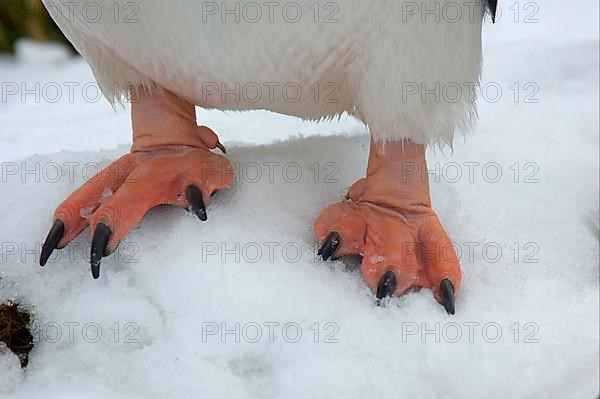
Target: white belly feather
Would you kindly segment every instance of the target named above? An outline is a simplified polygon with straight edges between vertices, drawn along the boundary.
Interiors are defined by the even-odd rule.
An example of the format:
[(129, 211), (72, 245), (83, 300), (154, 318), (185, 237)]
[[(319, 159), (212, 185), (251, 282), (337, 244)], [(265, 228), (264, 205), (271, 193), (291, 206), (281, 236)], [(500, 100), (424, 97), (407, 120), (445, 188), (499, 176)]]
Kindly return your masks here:
[[(446, 1), (426, 0), (422, 2), (343, 0), (335, 2), (304, 0), (276, 2), (242, 2), (230, 0), (216, 2), (148, 0), (136, 3), (125, 0), (85, 0), (78, 2), (44, 0), (57, 23), (90, 65), (104, 94), (111, 102), (118, 101), (131, 85), (160, 85), (202, 107), (234, 110), (265, 109), (309, 119), (329, 118), (347, 112), (363, 120), (377, 138), (394, 140), (407, 139), (423, 143), (440, 141), (451, 142), (455, 129), (468, 127), (475, 111), (474, 84), (478, 82), (481, 68), (481, 30), (483, 6), (480, 2), (451, 3), (461, 16), (455, 19), (456, 12), (444, 13)], [(427, 15), (426, 10), (434, 10), (438, 2), (438, 11)], [(463, 90), (456, 98), (456, 88)]]

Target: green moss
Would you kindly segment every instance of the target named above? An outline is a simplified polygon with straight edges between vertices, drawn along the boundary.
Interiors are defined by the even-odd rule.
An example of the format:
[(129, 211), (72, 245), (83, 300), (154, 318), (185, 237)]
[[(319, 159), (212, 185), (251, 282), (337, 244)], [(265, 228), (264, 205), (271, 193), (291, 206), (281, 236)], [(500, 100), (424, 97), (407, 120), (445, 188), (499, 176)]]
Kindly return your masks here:
[(29, 38), (38, 41), (47, 41), (68, 43), (50, 16), (40, 0), (0, 0), (0, 52), (12, 52), (14, 48), (14, 43), (21, 38)]

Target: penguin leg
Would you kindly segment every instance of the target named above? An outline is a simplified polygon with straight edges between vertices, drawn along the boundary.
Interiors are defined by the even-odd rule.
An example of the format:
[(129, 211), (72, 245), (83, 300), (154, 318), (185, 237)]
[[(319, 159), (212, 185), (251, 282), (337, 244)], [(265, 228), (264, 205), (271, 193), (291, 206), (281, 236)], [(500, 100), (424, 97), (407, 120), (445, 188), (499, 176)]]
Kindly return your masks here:
[(225, 151), (214, 131), (204, 126), (197, 126), (194, 105), (161, 88), (154, 88), (151, 92), (140, 88), (136, 93), (131, 92), (133, 143), (131, 151), (105, 168), (75, 191), (59, 205), (53, 216), (53, 225), (43, 246), (40, 263), (43, 267), (54, 249), (65, 247), (89, 225), (92, 239), (90, 259), (93, 277), (98, 278), (101, 258), (113, 252), (121, 239), (140, 221), (148, 210), (158, 205), (167, 204), (187, 209), (203, 221), (207, 219), (206, 206), (214, 190), (226, 188), (233, 179), (233, 171), (227, 158), (211, 151), (216, 148)]
[(443, 305), (448, 313), (454, 314), (455, 308), (454, 304), (461, 282), (461, 272), (459, 262), (451, 242), (431, 206), (424, 146), (410, 143), (390, 142), (383, 144), (372, 141), (366, 177), (356, 182), (349, 190), (345, 200), (326, 208), (314, 223), (314, 231), (321, 245), (319, 253), (325, 260), (353, 254), (362, 255), (362, 275), (377, 297), (378, 301), (389, 295), (401, 295), (412, 287), (423, 287), (431, 289), (436, 300)]

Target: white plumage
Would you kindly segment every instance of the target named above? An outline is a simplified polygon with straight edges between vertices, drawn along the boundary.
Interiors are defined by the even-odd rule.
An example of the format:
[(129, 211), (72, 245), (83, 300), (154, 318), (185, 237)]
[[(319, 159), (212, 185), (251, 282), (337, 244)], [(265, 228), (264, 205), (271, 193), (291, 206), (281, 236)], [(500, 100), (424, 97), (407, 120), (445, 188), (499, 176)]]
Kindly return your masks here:
[(346, 112), (364, 121), (376, 139), (391, 140), (409, 139), (417, 143), (451, 142), (456, 130), (468, 128), (475, 115), (475, 90), (481, 71), (481, 28), (484, 11), (483, 2), (457, 2), (425, 0), (419, 2), (346, 0), (319, 3), (314, 0), (251, 3), (228, 0), (220, 2), (147, 0), (136, 3), (125, 0), (82, 0), (76, 3), (59, 0), (44, 0), (57, 23), (90, 65), (105, 96), (112, 104), (126, 94), (130, 85), (161, 86), (202, 107), (226, 110), (264, 109), (314, 120), (334, 117)]

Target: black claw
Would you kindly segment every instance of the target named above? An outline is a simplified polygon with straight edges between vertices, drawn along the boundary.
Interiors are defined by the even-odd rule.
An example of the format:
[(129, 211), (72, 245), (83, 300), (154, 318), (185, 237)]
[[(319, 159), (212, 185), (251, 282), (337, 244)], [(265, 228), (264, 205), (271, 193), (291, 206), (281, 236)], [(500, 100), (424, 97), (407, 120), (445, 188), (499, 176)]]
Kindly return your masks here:
[(318, 251), (317, 255), (322, 256), (323, 260), (327, 260), (333, 255), (335, 251), (338, 247), (340, 243), (340, 234), (334, 231), (329, 234), (326, 238), (325, 241)]
[(443, 279), (440, 284), (441, 299), (441, 303), (446, 310), (448, 314), (455, 315), (454, 292), (454, 288), (452, 283), (447, 279)]
[(396, 287), (396, 275), (391, 271), (387, 271), (381, 278), (378, 284), (376, 296), (377, 298), (377, 304), (381, 306), (381, 300), (386, 297), (391, 295), (394, 291)]
[(225, 148), (220, 141), (217, 141), (216, 147), (220, 149), (224, 155), (225, 154), (227, 153), (227, 152)]
[(493, 24), (494, 23), (496, 22), (497, 4), (497, 0), (489, 0), (488, 5), (492, 20)]
[(206, 210), (202, 196), (202, 194), (198, 187), (194, 185), (189, 185), (186, 190), (186, 196), (188, 201), (189, 207), (190, 212), (192, 212), (202, 221), (207, 221), (207, 215)]
[(64, 224), (61, 220), (57, 219), (53, 224), (50, 230), (42, 247), (40, 258), (40, 266), (44, 267), (53, 252), (57, 247), (64, 234)]
[(91, 248), (90, 262), (92, 275), (94, 279), (99, 278), (100, 270), (100, 265), (102, 257), (106, 251), (106, 247), (112, 233), (109, 227), (102, 223), (99, 223), (96, 227), (92, 241)]

